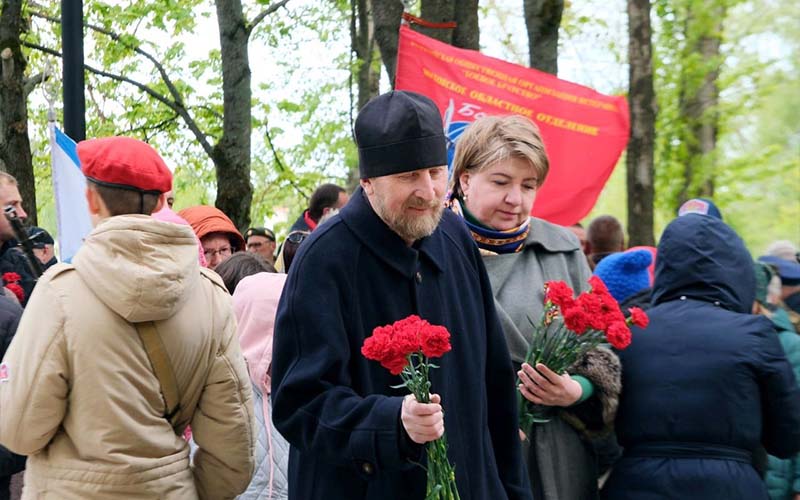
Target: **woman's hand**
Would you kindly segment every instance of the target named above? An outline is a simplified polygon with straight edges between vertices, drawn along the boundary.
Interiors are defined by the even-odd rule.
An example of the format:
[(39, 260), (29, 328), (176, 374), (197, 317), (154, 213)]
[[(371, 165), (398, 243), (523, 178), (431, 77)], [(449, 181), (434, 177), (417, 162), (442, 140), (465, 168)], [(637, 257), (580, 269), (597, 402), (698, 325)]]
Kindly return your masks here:
[(549, 406), (568, 407), (578, 401), (582, 394), (581, 385), (567, 374), (558, 375), (539, 362), (535, 369), (525, 362), (518, 373), (521, 383), (518, 388), (526, 399), (534, 403)]

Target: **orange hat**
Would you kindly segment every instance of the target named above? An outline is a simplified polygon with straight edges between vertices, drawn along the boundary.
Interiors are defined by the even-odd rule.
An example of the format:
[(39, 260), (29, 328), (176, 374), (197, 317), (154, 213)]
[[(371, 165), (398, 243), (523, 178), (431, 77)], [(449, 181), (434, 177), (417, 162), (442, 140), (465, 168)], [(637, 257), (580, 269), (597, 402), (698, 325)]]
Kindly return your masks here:
[(178, 215), (183, 218), (190, 224), (199, 240), (209, 234), (218, 232), (228, 234), (231, 239), (232, 245), (236, 251), (245, 249), (245, 241), (241, 234), (233, 223), (223, 212), (216, 208), (211, 206), (200, 205), (181, 210)]
[(80, 160), (81, 170), (88, 179), (100, 185), (134, 190), (147, 193), (159, 194), (169, 191), (172, 186), (172, 174), (158, 153), (149, 145), (139, 140), (127, 137), (108, 137), (83, 141), (77, 145), (77, 153)]

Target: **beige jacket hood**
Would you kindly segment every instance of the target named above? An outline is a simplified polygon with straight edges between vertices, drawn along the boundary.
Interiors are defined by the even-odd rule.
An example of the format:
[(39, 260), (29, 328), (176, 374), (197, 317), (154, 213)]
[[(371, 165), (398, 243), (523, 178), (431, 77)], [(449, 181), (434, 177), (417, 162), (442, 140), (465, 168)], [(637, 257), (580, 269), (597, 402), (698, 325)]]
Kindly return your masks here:
[[(238, 342), (231, 298), (218, 275), (198, 266), (196, 242), (190, 228), (139, 216), (120, 216), (106, 219), (88, 237), (72, 263), (53, 266), (41, 277), (29, 301), (14, 338), (3, 361), (0, 384), (0, 444), (17, 453), (28, 455), (23, 499), (230, 499), (246, 488), (252, 475), (255, 444), (251, 384)], [(165, 417), (166, 409), (159, 382), (137, 332), (136, 322), (153, 321), (175, 375), (181, 405), (175, 420), (176, 430)], [(190, 424), (198, 449), (190, 465), (188, 443), (179, 435)]]
[(104, 304), (129, 322), (157, 321), (172, 317), (190, 296), (185, 291), (195, 285), (200, 277), (195, 236), (190, 227), (159, 221), (145, 215), (132, 215), (107, 218), (94, 229), (73, 261), (78, 273), (86, 284)]

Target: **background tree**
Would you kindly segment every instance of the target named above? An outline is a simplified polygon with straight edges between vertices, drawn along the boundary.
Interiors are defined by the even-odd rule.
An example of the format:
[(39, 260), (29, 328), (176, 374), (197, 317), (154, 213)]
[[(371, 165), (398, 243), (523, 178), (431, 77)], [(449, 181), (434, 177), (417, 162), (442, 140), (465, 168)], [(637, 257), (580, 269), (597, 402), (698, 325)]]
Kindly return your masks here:
[(36, 195), (30, 143), (28, 132), (28, 117), (27, 102), (28, 96), (35, 86), (42, 81), (42, 75), (26, 78), (27, 61), (20, 44), (21, 36), (26, 29), (22, 14), (22, 0), (4, 0), (0, 18), (0, 168), (17, 178), (19, 190), (24, 202), (30, 223), (37, 224), (37, 212)]
[(719, 105), (720, 85), (719, 76), (726, 58), (720, 51), (723, 38), (723, 23), (729, 2), (725, 0), (658, 0), (656, 10), (663, 26), (659, 37), (660, 57), (658, 61), (659, 90), (658, 99), (660, 112), (657, 127), (660, 131), (657, 152), (659, 174), (666, 188), (662, 190), (664, 208), (674, 210), (684, 201), (693, 197), (714, 195), (715, 177), (718, 170), (719, 154), (716, 148), (720, 129), (723, 125)]
[(629, 91), (628, 98), (630, 110), (631, 132), (626, 156), (627, 178), (628, 236), (630, 245), (654, 245), (654, 152), (656, 105), (653, 83), (652, 50), (650, 15), (650, 0), (628, 0), (629, 36)]
[(370, 99), (378, 95), (379, 91), (380, 71), (380, 54), (376, 46), (374, 22), (372, 16), (373, 0), (351, 0), (351, 7), (352, 11), (350, 28), (351, 40), (351, 49), (356, 58), (356, 64), (352, 71), (356, 74), (357, 94), (356, 111), (360, 110)]
[[(428, 36), (457, 47), (475, 50), (480, 50), (480, 32), (477, 0), (421, 0), (419, 15), (423, 20), (432, 23), (456, 23), (455, 29), (424, 27), (412, 23), (412, 28)], [(376, 40), (380, 49), (380, 54), (392, 86), (394, 86), (397, 58), (398, 34), (404, 6), (400, 0), (373, 0), (373, 15)]]
[(530, 63), (530, 67), (555, 75), (558, 73), (558, 52), (559, 30), (561, 23), (564, 6), (564, 0), (523, 0), (525, 22), (527, 30)]
[[(214, 164), (217, 190), (215, 205), (228, 215), (241, 230), (249, 226), (252, 191), (250, 180), (252, 113), (248, 43), (254, 28), (269, 15), (286, 4), (289, 0), (281, 0), (264, 8), (248, 23), (240, 0), (217, 0), (215, 4), (220, 37), (219, 68), (222, 78), (222, 105), (216, 110), (209, 106), (199, 105), (194, 109), (186, 102), (193, 92), (192, 86), (185, 81), (172, 77), (167, 64), (179, 58), (184, 48), (179, 44), (169, 48), (161, 59), (144, 48), (147, 44), (132, 34), (110, 29), (117, 22), (121, 29), (130, 28), (129, 22), (140, 23), (153, 14), (166, 16), (166, 20), (154, 18), (155, 24), (166, 28), (166, 21), (173, 20), (173, 32), (180, 33), (192, 29), (195, 25), (190, 14), (199, 2), (185, 1), (179, 6), (170, 4), (165, 10), (153, 10), (150, 2), (140, 2), (123, 8), (98, 2), (92, 4), (87, 14), (99, 16), (104, 25), (85, 22), (85, 26), (96, 35), (106, 62), (112, 62), (114, 58), (142, 58), (152, 65), (158, 75), (157, 83), (145, 83), (129, 76), (138, 65), (138, 61), (128, 63), (124, 70), (116, 73), (87, 64), (86, 69), (94, 75), (132, 86), (161, 105), (162, 120), (152, 123), (149, 117), (143, 119), (151, 124), (129, 131), (147, 132), (174, 125), (175, 120), (181, 120)], [(30, 48), (61, 57), (60, 51), (30, 42), (24, 42)], [(57, 17), (34, 10), (31, 15), (55, 23), (60, 22)], [(140, 95), (135, 97), (129, 113), (141, 110), (143, 103)], [(93, 99), (91, 84), (88, 98)], [(198, 118), (198, 114), (205, 114), (204, 119)], [(110, 133), (121, 133), (116, 129)]]

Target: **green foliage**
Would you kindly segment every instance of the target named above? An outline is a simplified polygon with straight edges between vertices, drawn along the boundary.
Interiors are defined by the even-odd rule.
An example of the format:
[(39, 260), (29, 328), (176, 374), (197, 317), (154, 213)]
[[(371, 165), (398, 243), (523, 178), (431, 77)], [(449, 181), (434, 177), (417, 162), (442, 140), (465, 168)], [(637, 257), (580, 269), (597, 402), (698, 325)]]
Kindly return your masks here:
[[(250, 53), (253, 96), (252, 178), (254, 199), (251, 216), (254, 221), (274, 220), (282, 215), (291, 221), (304, 206), (317, 183), (342, 180), (357, 161), (350, 135), (347, 78), (349, 35), (345, 27), (349, 21), (349, 1), (294, 0), (259, 23), (251, 34)], [(162, 66), (194, 121), (212, 146), (221, 138), (223, 105), (221, 60), (214, 2), (195, 0), (134, 0), (124, 3), (96, 0), (85, 5), (85, 21), (101, 29), (85, 29), (86, 64), (137, 81), (169, 99), (175, 98), (153, 62), (136, 50), (144, 51)], [(133, 85), (87, 72), (87, 137), (128, 134), (152, 143), (174, 170), (175, 208), (214, 203), (216, 174), (212, 161), (176, 112)], [(44, 118), (46, 105), (38, 98), (31, 100), (31, 127), (36, 165), (37, 187), (42, 221), (52, 217), (52, 193)], [(60, 25), (36, 18), (29, 39), (48, 47), (59, 48)], [(262, 0), (244, 2), (245, 18), (251, 20), (275, 2)], [(34, 67), (41, 67), (47, 59), (58, 67), (60, 61), (35, 51), (28, 52)], [(307, 58), (322, 53), (315, 71), (309, 74)], [(264, 132), (270, 128), (274, 147), (270, 147)], [(308, 51), (310, 43), (318, 47), (314, 53)], [(58, 17), (59, 11), (44, 13)]]
[[(685, 169), (690, 164), (698, 172), (689, 193), (711, 175), (715, 182), (715, 199), (726, 217), (757, 254), (771, 240), (788, 237), (800, 243), (800, 116), (800, 29), (800, 3), (789, 0), (653, 0), (656, 92), (658, 99), (656, 174), (656, 231), (673, 218), (680, 194), (685, 190)], [(252, 221), (271, 224), (283, 232), (299, 213), (317, 184), (343, 181), (358, 162), (350, 131), (353, 108), (350, 74), (359, 68), (351, 62), (349, 51), (350, 2), (345, 0), (293, 0), (255, 26), (249, 47), (252, 76)], [(196, 123), (212, 145), (221, 137), (223, 106), (221, 60), (214, 2), (197, 0), (97, 0), (84, 3), (87, 22), (120, 35), (119, 41), (89, 28), (85, 31), (87, 64), (143, 83), (162, 95), (172, 97), (154, 64), (135, 50), (147, 51), (162, 65)], [(164, 155), (175, 174), (176, 208), (214, 203), (216, 172), (206, 152), (175, 112), (134, 86), (87, 73), (87, 137), (126, 133), (149, 141)], [(562, 23), (559, 64), (562, 77), (614, 94), (625, 87), (626, 60), (624, 3), (567, 2)], [(680, 108), (681, 98), (697, 90), (705, 73), (719, 67), (720, 102), (713, 115), (719, 117), (718, 148), (711, 157), (689, 159), (692, 125)], [(489, 54), (523, 64), (528, 62), (521, 7), (502, 0), (481, 2), (482, 42)], [(30, 100), (30, 125), (41, 224), (55, 230), (44, 98), (38, 89)], [(591, 215), (609, 213), (625, 220), (625, 170), (617, 167)], [(714, 11), (721, 6), (726, 10), (721, 58), (709, 59), (698, 56), (697, 43), (702, 36), (716, 34)], [(26, 40), (56, 49), (60, 46), (60, 25), (34, 17)], [(27, 51), (30, 74), (40, 72), (49, 61), (58, 71), (60, 61), (36, 51)], [(244, 0), (245, 16), (250, 21), (275, 0)], [(59, 16), (56, 3), (48, 15)], [(47, 84), (61, 88), (57, 77)], [(410, 10), (419, 12), (419, 1)]]

